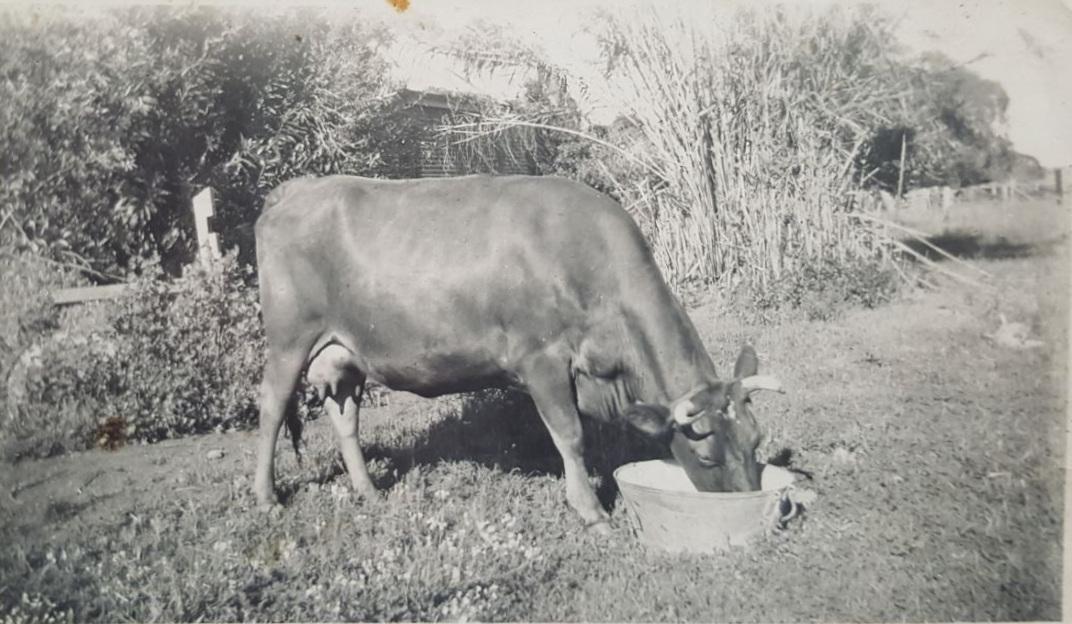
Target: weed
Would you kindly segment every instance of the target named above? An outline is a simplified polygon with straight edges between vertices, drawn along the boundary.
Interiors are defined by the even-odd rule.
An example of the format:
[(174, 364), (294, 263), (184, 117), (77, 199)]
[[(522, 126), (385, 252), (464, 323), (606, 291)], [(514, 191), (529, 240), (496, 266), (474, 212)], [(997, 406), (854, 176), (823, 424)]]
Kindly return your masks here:
[(891, 300), (899, 287), (899, 279), (894, 269), (883, 263), (876, 261), (837, 262), (828, 260), (821, 260), (784, 275), (754, 295), (754, 303), (761, 311), (784, 308), (801, 310), (809, 320), (829, 320), (835, 318), (847, 307), (873, 308)]

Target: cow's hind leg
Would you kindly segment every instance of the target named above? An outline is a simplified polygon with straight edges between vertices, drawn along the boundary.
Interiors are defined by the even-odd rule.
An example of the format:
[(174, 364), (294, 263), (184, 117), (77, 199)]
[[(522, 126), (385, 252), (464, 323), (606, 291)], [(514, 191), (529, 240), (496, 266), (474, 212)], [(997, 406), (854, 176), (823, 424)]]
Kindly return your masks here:
[(296, 409), (295, 391), (305, 362), (306, 350), (290, 349), (273, 352), (270, 348), (261, 386), (260, 399), (259, 431), (254, 486), (254, 492), (258, 505), (265, 507), (277, 503), (274, 485), (274, 458), (276, 445), (280, 428), (290, 412)]
[(527, 363), (522, 372), (522, 378), (563, 460), (567, 499), (568, 503), (582, 518), (588, 527), (601, 533), (609, 532), (608, 515), (599, 502), (594, 489), (589, 481), (583, 457), (583, 435), (582, 426), (575, 402), (568, 366), (565, 362), (552, 357), (540, 356)]
[(339, 439), (340, 450), (355, 493), (367, 498), (378, 496), (377, 491), (369, 475), (364, 457), (358, 439), (360, 403), (364, 392), (364, 379), (353, 388), (340, 388), (341, 391), (325, 400), (325, 408), (333, 424)]

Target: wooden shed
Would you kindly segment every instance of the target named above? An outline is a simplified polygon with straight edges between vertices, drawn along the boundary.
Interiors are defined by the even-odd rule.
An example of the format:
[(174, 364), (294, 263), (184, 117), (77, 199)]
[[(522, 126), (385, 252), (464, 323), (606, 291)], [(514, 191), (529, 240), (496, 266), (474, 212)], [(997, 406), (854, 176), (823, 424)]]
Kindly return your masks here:
[(406, 131), (401, 132), (397, 147), (385, 156), (384, 176), (393, 178), (442, 177), (480, 173), (515, 174), (535, 174), (539, 172), (532, 157), (523, 146), (525, 141), (508, 133), (483, 140), (480, 149), (460, 141), (458, 136), (442, 132), (441, 129), (452, 124), (472, 119), (479, 113), (481, 100), (476, 96), (464, 94), (426, 92), (404, 89), (398, 93), (398, 105), (395, 123), (406, 125)]

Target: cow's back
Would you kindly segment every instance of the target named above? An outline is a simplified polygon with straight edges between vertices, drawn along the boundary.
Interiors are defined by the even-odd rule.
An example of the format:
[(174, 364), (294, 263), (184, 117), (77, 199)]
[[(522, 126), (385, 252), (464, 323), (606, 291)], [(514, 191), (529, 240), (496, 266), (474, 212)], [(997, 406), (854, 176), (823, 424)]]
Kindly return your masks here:
[(517, 360), (533, 350), (578, 342), (589, 327), (619, 308), (624, 281), (658, 273), (634, 224), (616, 203), (582, 185), (556, 178), (474, 176), (433, 180), (390, 181), (341, 176), (295, 180), (270, 193), (256, 229), (265, 322), (270, 341), (316, 338), (316, 343), (338, 342), (359, 352), (372, 377), (391, 386), (413, 389), (413, 381), (454, 391), (444, 372), (477, 388), (508, 376)]

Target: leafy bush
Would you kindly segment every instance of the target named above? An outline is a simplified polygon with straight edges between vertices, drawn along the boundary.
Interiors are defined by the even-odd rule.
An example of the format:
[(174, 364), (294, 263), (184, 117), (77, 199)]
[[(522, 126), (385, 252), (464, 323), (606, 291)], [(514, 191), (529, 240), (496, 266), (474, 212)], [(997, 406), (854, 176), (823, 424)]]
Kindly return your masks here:
[(208, 272), (195, 268), (192, 273), (177, 281), (141, 280), (137, 295), (122, 301), (113, 325), (123, 351), (117, 370), (119, 393), (128, 403), (113, 406), (111, 415), (126, 420), (137, 439), (151, 441), (177, 435), (229, 427), (255, 419), (257, 394), (265, 346), (259, 316), (257, 289), (247, 286), (250, 269), (240, 266), (232, 256), (217, 269)]
[(0, 382), (0, 407), (0, 419), (7, 413), (12, 397), (7, 396), (12, 382), (17, 382), (17, 363), (31, 346), (58, 328), (60, 323), (60, 314), (52, 304), (50, 293), (52, 289), (75, 284), (76, 280), (73, 272), (48, 261), (40, 256), (29, 252), (16, 252), (8, 248), (0, 248)]
[[(96, 414), (107, 407), (117, 386), (114, 376), (117, 356), (114, 345), (97, 336), (81, 336), (72, 340), (72, 335), (57, 335), (57, 339), (42, 343), (32, 359), (27, 362), (27, 376), (23, 382), (25, 390), (15, 397), (0, 430), (0, 453), (7, 461), (29, 457), (42, 457), (89, 448), (93, 443), (97, 425)], [(101, 421), (102, 431), (111, 431), (117, 422), (107, 422)], [(126, 435), (124, 424), (122, 435)]]
[(8, 242), (45, 248), (52, 257), (69, 261), (85, 257), (98, 270), (115, 274), (138, 268), (150, 257), (159, 256), (173, 273), (192, 256), (193, 225), (189, 216), (190, 197), (208, 185), (216, 190), (223, 243), (230, 247), (241, 239), (241, 225), (251, 223), (264, 193), (285, 179), (305, 173), (365, 172), (378, 163), (381, 145), (389, 143), (376, 120), (386, 92), (385, 66), (377, 50), (384, 34), (360, 24), (339, 22), (308, 12), (273, 13), (158, 7), (109, 11), (93, 16), (55, 10), (46, 14), (10, 11), (0, 23), (0, 134), (0, 201), (6, 218), (18, 227), (5, 229)]
[(897, 273), (888, 265), (875, 261), (838, 262), (827, 260), (804, 266), (793, 272), (784, 275), (765, 289), (756, 293), (755, 302), (760, 309), (799, 309), (811, 320), (829, 320), (836, 317), (847, 306), (872, 308), (890, 300), (900, 284)]
[(79, 335), (77, 331), (59, 333), (42, 345), (37, 364), (28, 374), (25, 399), (0, 428), (6, 457), (41, 456), (98, 445), (111, 448), (129, 441), (153, 441), (191, 433), (232, 428), (256, 420), (256, 405), (264, 348), (256, 289), (247, 285), (248, 273), (231, 255), (214, 271), (195, 270), (175, 281), (145, 278), (133, 285), (133, 293), (115, 303), (107, 327)]
[(5, 147), (0, 156), (0, 205), (4, 205), (5, 221), (13, 221), (19, 227), (5, 229), (7, 243), (14, 240), (32, 251), (45, 250), (56, 259), (72, 252), (89, 258), (106, 257), (122, 236), (111, 213), (115, 200), (113, 190), (133, 164), (132, 154), (124, 145), (124, 138), (131, 129), (131, 120), (151, 105), (134, 87), (139, 75), (137, 58), (143, 57), (143, 39), (117, 25), (104, 37), (90, 19), (81, 24), (69, 21), (15, 19), (9, 14), (0, 25), (0, 98), (0, 141)]

